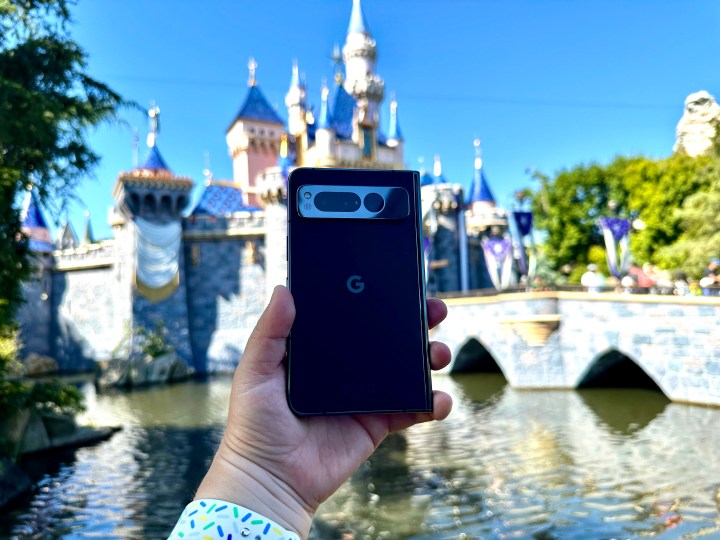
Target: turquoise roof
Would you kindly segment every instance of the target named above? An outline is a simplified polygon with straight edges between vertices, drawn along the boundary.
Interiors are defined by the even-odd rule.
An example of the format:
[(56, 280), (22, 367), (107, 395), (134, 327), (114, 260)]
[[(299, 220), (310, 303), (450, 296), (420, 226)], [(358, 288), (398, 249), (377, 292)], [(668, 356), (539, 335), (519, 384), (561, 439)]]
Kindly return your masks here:
[(348, 29), (348, 33), (362, 33), (369, 34), (368, 28), (360, 2), (360, 0), (353, 0), (353, 6), (351, 14), (350, 23)]
[(284, 122), (275, 110), (269, 103), (258, 86), (253, 84), (250, 88), (245, 101), (236, 116), (235, 120), (242, 119), (247, 119), (279, 124), (284, 125)]
[(421, 186), (425, 186), (434, 184), (435, 182), (435, 177), (432, 175), (426, 170), (422, 170), (421, 172), (420, 170), (420, 182)]

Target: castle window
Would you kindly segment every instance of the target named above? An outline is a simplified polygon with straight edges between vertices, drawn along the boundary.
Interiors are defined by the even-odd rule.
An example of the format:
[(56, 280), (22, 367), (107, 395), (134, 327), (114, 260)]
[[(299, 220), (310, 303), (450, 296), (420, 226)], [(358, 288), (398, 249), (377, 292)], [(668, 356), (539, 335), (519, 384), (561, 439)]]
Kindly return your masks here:
[(147, 214), (156, 214), (157, 210), (157, 205), (155, 197), (151, 194), (147, 194), (144, 198), (143, 203), (143, 212)]
[(178, 197), (176, 201), (177, 205), (176, 210), (177, 213), (181, 212), (186, 206), (188, 202), (188, 198), (183, 195), (182, 195)]
[(172, 216), (172, 201), (169, 195), (162, 195), (160, 202), (160, 214), (167, 216)]
[(198, 244), (193, 244), (191, 247), (191, 262), (192, 266), (197, 266), (200, 264), (201, 260), (201, 256), (200, 245)]
[(139, 195), (136, 193), (131, 193), (129, 197), (129, 205), (131, 212), (136, 213), (139, 211), (140, 201)]

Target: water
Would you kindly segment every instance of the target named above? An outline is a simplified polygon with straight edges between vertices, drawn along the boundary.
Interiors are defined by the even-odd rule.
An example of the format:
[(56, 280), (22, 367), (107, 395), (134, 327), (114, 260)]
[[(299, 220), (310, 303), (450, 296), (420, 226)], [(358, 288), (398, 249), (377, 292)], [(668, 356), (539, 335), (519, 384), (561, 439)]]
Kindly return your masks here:
[[(535, 539), (670, 538), (720, 538), (720, 410), (669, 403), (661, 394), (646, 390), (513, 391), (499, 375), (471, 375), (460, 377), (438, 376), (433, 383), (454, 395), (456, 409), (446, 422), (425, 424), (389, 438), (380, 449), (320, 510), (314, 538), (531, 538)], [(90, 385), (86, 386), (90, 407), (85, 419), (100, 424), (122, 424), (126, 428), (107, 442), (59, 455), (52, 459), (25, 463), (37, 472), (35, 492), (0, 518), (0, 537), (35, 538), (165, 538), (205, 471), (220, 439), (231, 381), (219, 378), (206, 383), (190, 383), (126, 393), (96, 395)]]

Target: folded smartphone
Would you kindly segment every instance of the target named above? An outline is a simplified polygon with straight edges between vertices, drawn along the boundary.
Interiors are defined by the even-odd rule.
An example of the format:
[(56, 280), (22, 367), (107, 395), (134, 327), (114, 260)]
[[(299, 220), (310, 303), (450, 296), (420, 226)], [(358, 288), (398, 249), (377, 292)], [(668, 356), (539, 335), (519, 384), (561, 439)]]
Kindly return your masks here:
[(413, 171), (390, 171), (299, 168), (291, 172), (288, 183), (288, 284), (295, 301), (296, 317), (288, 342), (287, 396), (290, 409), (298, 416), (371, 413), (428, 412), (432, 410), (432, 396), (422, 237), (419, 174)]

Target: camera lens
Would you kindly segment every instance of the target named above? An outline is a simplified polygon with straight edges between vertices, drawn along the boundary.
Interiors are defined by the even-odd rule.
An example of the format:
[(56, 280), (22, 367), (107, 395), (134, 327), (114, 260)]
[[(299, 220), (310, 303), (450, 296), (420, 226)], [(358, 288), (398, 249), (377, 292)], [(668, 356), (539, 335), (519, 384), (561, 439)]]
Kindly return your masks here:
[(357, 194), (350, 192), (321, 192), (316, 194), (315, 199), (315, 205), (317, 209), (323, 212), (354, 212), (360, 207), (361, 201)]
[(378, 212), (383, 209), (384, 204), (384, 200), (380, 194), (372, 192), (366, 195), (363, 202), (366, 209), (371, 212)]

